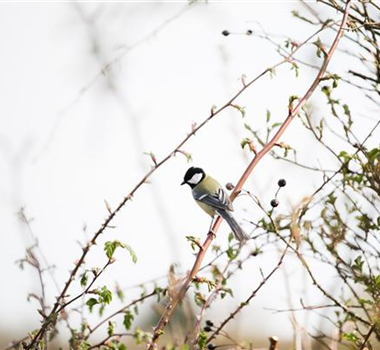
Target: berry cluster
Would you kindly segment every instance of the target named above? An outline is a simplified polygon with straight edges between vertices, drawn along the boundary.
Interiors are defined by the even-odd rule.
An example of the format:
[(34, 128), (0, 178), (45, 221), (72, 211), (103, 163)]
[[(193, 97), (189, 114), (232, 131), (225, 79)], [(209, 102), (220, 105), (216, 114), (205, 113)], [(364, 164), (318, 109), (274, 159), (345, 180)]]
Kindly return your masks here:
[[(204, 328), (202, 329), (206, 332), (211, 332), (214, 326), (213, 322), (209, 320), (206, 320), (206, 324)], [(217, 346), (212, 343), (210, 343), (209, 345), (208, 343), (207, 349), (209, 350), (213, 350), (217, 348)]]
[[(284, 179), (280, 179), (278, 182), (279, 189), (278, 189), (276, 193), (276, 197), (277, 197), (278, 192), (282, 187), (286, 186), (286, 180)], [(273, 208), (277, 207), (279, 205), (279, 201), (276, 199), (278, 198), (275, 198), (271, 200), (270, 204), (272, 207)]]

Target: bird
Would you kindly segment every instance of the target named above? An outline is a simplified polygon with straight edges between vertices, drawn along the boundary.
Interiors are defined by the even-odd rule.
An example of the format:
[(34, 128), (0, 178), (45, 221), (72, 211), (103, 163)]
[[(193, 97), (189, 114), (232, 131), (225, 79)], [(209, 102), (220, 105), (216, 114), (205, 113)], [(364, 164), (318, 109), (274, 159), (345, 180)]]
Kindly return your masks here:
[(241, 227), (233, 216), (232, 214), (233, 208), (232, 203), (228, 195), (219, 182), (209, 175), (207, 175), (203, 169), (198, 167), (190, 167), (185, 174), (184, 179), (181, 185), (189, 185), (192, 190), (192, 194), (197, 204), (209, 215), (214, 218), (216, 214), (220, 215), (229, 225), (235, 237), (238, 241), (243, 243), (251, 238), (248, 235)]

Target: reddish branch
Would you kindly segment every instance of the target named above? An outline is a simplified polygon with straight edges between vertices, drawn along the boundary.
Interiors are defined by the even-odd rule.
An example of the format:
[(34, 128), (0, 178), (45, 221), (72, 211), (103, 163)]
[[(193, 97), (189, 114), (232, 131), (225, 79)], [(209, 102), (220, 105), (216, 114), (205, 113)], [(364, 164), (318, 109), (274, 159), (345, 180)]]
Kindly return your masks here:
[[(343, 36), (348, 16), (351, 0), (347, 0), (345, 9), (341, 24), (334, 40), (328, 52), (324, 52), (324, 59), (321, 67), (313, 82), (307, 91), (294, 108), (289, 108), (289, 112), (288, 116), (272, 139), (265, 145), (261, 151), (257, 153), (239, 180), (231, 195), (231, 202), (235, 199), (242, 189), (243, 186), (254, 169), (259, 162), (273, 147), (277, 143), (284, 132), (288, 127), (292, 121), (314, 92), (324, 77), (328, 65), (337, 47), (340, 40)], [(188, 276), (175, 297), (168, 304), (159, 322), (155, 328), (151, 344), (150, 343), (149, 350), (157, 349), (157, 342), (159, 338), (163, 333), (164, 328), (169, 321), (173, 312), (178, 304), (184, 297), (186, 293), (197, 273), (206, 254), (208, 249), (212, 242), (222, 222), (222, 218), (218, 217), (201, 248), (197, 256), (193, 266)], [(254, 81), (251, 81), (246, 87), (250, 85)], [(232, 101), (224, 107), (231, 105)]]

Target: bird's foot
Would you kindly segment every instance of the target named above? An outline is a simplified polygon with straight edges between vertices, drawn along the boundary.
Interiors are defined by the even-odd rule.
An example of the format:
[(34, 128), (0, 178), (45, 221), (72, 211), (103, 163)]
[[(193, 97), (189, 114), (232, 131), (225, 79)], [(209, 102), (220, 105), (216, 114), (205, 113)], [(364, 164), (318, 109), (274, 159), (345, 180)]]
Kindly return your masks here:
[(216, 238), (216, 234), (215, 233), (211, 228), (208, 233), (208, 235), (212, 235), (212, 239), (215, 239)]

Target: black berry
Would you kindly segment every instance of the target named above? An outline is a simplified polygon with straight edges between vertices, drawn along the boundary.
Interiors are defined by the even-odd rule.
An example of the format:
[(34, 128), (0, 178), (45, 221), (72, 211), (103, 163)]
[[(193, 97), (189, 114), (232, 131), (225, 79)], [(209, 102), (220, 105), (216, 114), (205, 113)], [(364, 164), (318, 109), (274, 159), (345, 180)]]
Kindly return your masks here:
[(215, 345), (211, 343), (210, 343), (207, 348), (210, 350), (212, 350), (216, 349), (216, 345)]
[(210, 332), (212, 330), (211, 327), (207, 326), (205, 326), (204, 329), (205, 332)]
[(210, 327), (213, 327), (214, 325), (212, 321), (210, 320), (206, 320), (206, 325)]
[(280, 179), (278, 182), (278, 186), (281, 187), (282, 187), (286, 186), (286, 180), (284, 179)]
[(279, 205), (279, 201), (276, 199), (272, 199), (270, 203), (273, 208), (277, 207)]
[(223, 30), (222, 33), (222, 35), (226, 36), (230, 35), (230, 32), (227, 30)]
[(249, 29), (248, 29), (246, 33), (246, 35), (252, 35), (253, 33), (253, 31)]

